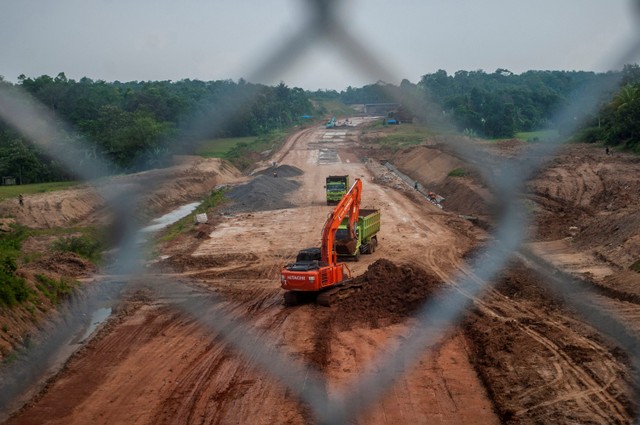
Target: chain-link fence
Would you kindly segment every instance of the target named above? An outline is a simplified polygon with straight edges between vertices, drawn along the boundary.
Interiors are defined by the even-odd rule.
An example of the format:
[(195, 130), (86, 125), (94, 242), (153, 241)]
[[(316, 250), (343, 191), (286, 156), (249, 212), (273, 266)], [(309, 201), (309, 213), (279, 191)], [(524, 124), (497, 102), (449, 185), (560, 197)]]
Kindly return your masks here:
[[(198, 293), (168, 278), (154, 275), (154, 286), (160, 295), (172, 300), (174, 305), (234, 346), (253, 363), (269, 372), (310, 407), (319, 423), (346, 423), (359, 415), (379, 399), (398, 377), (396, 372), (414, 361), (440, 338), (439, 330), (459, 322), (466, 309), (475, 297), (479, 296), (513, 257), (518, 256), (546, 277), (554, 291), (560, 294), (575, 294), (573, 279), (522, 247), (529, 217), (520, 200), (526, 180), (557, 150), (562, 140), (558, 138), (535, 144), (525, 159), (504, 160), (498, 163), (484, 151), (463, 143), (450, 142), (450, 146), (459, 156), (479, 168), (498, 201), (499, 220), (490, 242), (479, 259), (470, 261), (465, 272), (451, 278), (456, 284), (444, 294), (445, 301), (427, 302), (417, 314), (418, 323), (410, 339), (399, 347), (384, 352), (374, 361), (380, 373), (363, 376), (339, 394), (330, 398), (326, 395), (324, 378), (311, 368), (301, 366), (283, 353), (275, 354), (263, 337), (256, 335), (249, 324), (220, 312), (215, 295)], [(143, 267), (137, 242), (141, 224), (132, 219), (140, 194), (97, 187), (115, 217), (114, 221), (120, 228), (116, 257), (104, 274), (118, 278), (106, 278), (70, 304), (65, 317), (42, 345), (28, 352), (4, 377), (0, 398), (2, 409), (8, 409), (11, 401), (31, 383), (30, 377), (40, 375), (50, 352), (64, 341), (75, 328), (73, 324), (107, 298), (113, 298), (144, 280), (150, 272)], [(368, 46), (348, 29), (337, 13), (338, 2), (331, 0), (309, 0), (308, 23), (302, 31), (282, 41), (265, 62), (256, 67), (247, 78), (251, 81), (275, 80), (319, 40), (330, 43), (358, 72), (374, 80), (395, 81), (394, 75)], [(88, 182), (110, 165), (96, 159), (87, 158), (70, 143), (64, 143), (65, 135), (73, 133), (71, 129), (60, 128), (59, 123), (51, 113), (25, 94), (12, 89), (0, 93), (0, 117), (77, 175)], [(639, 370), (640, 362), (637, 337), (625, 331), (623, 326), (608, 315), (601, 314), (581, 297), (568, 296), (574, 307), (593, 326), (613, 338), (618, 345), (626, 350), (634, 369)], [(612, 57), (611, 68), (618, 68), (637, 59), (640, 43), (640, 36), (616, 52), (602, 52), (603, 56)], [(573, 111), (596, 102), (584, 102), (584, 98), (576, 97), (576, 101), (558, 113), (556, 121), (566, 128), (577, 129), (580, 123), (575, 121)], [(223, 126), (243, 104), (235, 101), (235, 109), (228, 109), (225, 115), (216, 115), (215, 126)], [(598, 87), (583, 96), (599, 97), (607, 87)], [(408, 105), (416, 117), (424, 116), (425, 112), (415, 105)], [(60, 141), (52, 146), (53, 139)]]

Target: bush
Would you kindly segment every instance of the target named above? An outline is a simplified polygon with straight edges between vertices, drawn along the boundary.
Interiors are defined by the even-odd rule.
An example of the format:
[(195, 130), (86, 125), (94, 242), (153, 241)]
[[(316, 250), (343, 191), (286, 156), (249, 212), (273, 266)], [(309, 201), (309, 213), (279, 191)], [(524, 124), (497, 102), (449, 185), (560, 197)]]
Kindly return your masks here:
[(195, 213), (204, 213), (211, 209), (215, 208), (221, 204), (225, 201), (225, 194), (224, 190), (218, 189), (211, 192), (210, 195), (205, 198), (200, 205), (196, 208)]
[(603, 129), (599, 127), (589, 127), (582, 130), (575, 135), (572, 139), (578, 141), (589, 143), (597, 143), (605, 140), (606, 135)]
[(15, 261), (12, 257), (6, 256), (1, 258), (0, 259), (0, 302), (7, 306), (11, 306), (21, 302), (28, 298), (30, 293), (25, 281), (14, 274), (17, 268)]
[(462, 177), (466, 176), (467, 172), (462, 168), (457, 168), (449, 172), (448, 176), (453, 177)]
[(26, 284), (25, 280), (15, 275), (17, 269), (16, 258), (19, 255), (22, 242), (28, 235), (26, 229), (20, 226), (12, 226), (12, 231), (7, 233), (0, 234), (0, 304), (11, 306), (26, 300), (30, 294), (30, 290)]
[(80, 236), (66, 237), (58, 240), (53, 243), (53, 249), (60, 252), (72, 252), (94, 263), (100, 262), (101, 254), (103, 250), (103, 243), (99, 240), (90, 236), (84, 235)]
[(60, 300), (69, 296), (72, 292), (75, 281), (64, 278), (60, 278), (59, 280), (47, 277), (46, 275), (40, 274), (36, 275), (37, 287), (42, 293), (54, 303), (56, 303)]

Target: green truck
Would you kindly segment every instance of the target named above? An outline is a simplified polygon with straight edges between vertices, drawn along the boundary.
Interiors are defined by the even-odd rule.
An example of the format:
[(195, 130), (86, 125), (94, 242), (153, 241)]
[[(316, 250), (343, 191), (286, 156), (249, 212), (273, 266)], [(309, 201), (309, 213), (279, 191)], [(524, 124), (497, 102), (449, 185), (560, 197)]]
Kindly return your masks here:
[(335, 176), (330, 176), (326, 177), (325, 190), (326, 188), (326, 199), (327, 205), (333, 205), (338, 204), (344, 195), (346, 194), (349, 189), (349, 175), (337, 175)]
[(374, 252), (378, 243), (377, 238), (377, 234), (380, 229), (380, 210), (376, 209), (360, 209), (356, 230), (357, 240), (350, 240), (347, 228), (348, 216), (343, 220), (336, 233), (335, 238), (336, 242), (335, 246), (339, 259), (350, 259), (358, 262), (360, 254), (370, 254)]

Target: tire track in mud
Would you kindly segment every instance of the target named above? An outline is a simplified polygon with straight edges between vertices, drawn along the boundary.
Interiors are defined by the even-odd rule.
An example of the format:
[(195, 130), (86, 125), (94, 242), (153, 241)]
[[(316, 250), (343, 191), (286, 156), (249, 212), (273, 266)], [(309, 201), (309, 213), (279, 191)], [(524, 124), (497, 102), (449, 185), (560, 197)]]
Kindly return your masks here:
[[(488, 287), (480, 298), (474, 297), (450, 279), (451, 273), (442, 269), (442, 265), (457, 266), (461, 263), (459, 259), (451, 250), (432, 247), (427, 249), (420, 263), (425, 267), (432, 270), (465, 296), (473, 300), (475, 306), (486, 315), (513, 324), (518, 331), (526, 335), (546, 349), (554, 359), (553, 366), (557, 373), (556, 377), (543, 385), (517, 395), (520, 405), (532, 404), (527, 400), (540, 394), (547, 398), (546, 391), (555, 390), (560, 383), (570, 386), (571, 395), (561, 396), (516, 410), (511, 413), (517, 417), (522, 417), (534, 410), (565, 402), (577, 402), (582, 410), (605, 420), (611, 419), (612, 415), (621, 423), (629, 420), (628, 406), (618, 401), (618, 390), (611, 388), (625, 369), (611, 354), (610, 348), (594, 342), (591, 337), (579, 335), (574, 331), (574, 327), (549, 318), (548, 313), (538, 308), (532, 308), (507, 297), (492, 287)], [(570, 335), (573, 342), (592, 351), (597, 357), (607, 360), (599, 365), (605, 370), (596, 371), (574, 359), (543, 332), (538, 331), (522, 322), (533, 320), (556, 328), (556, 334)], [(466, 271), (466, 276), (472, 278), (478, 285), (483, 283), (477, 278)], [(448, 258), (444, 261), (438, 260), (443, 254)], [(429, 231), (423, 230), (425, 235)]]
[[(594, 341), (593, 331), (583, 330), (587, 335), (580, 334), (576, 329), (583, 329), (585, 326), (568, 318), (567, 313), (553, 313), (547, 308), (533, 307), (529, 305), (530, 301), (520, 302), (508, 297), (493, 287), (487, 289), (484, 296), (473, 301), (477, 311), (494, 321), (498, 320), (507, 325), (511, 331), (517, 331), (533, 340), (548, 353), (545, 361), (550, 362), (556, 373), (548, 380), (518, 394), (517, 384), (510, 388), (510, 402), (498, 401), (504, 418), (534, 418), (538, 416), (537, 410), (558, 405), (575, 403), (580, 407), (572, 410), (573, 416), (593, 419), (597, 417), (608, 423), (614, 417), (614, 423), (626, 423), (631, 420), (629, 405), (629, 401), (619, 387), (613, 388), (620, 380), (620, 376), (626, 372), (626, 366), (612, 354), (610, 347), (599, 341)], [(598, 360), (593, 364), (581, 357), (574, 358), (571, 353), (576, 351), (588, 350), (590, 360)], [(475, 277), (467, 273), (468, 276), (480, 283)], [(547, 411), (539, 413), (547, 416)], [(557, 394), (551, 398), (548, 394)], [(539, 403), (534, 400), (543, 399)], [(562, 341), (562, 346), (556, 342)]]
[[(629, 383), (628, 366), (617, 350), (601, 337), (606, 331), (599, 334), (583, 320), (571, 320), (571, 311), (556, 311), (543, 304), (537, 305), (530, 300), (509, 297), (492, 287), (488, 287), (485, 294), (475, 298), (454, 282), (447, 281), (459, 291), (472, 300), (478, 313), (487, 317), (487, 322), (512, 323), (512, 331), (526, 338), (525, 345), (532, 347), (532, 342), (550, 357), (548, 370), (552, 372), (543, 386), (522, 391), (517, 382), (512, 388), (499, 388), (508, 398), (520, 396), (516, 403), (524, 407), (513, 406), (498, 399), (500, 395), (493, 391), (497, 401), (502, 403), (503, 420), (509, 421), (512, 417), (517, 422), (524, 418), (530, 421), (566, 421), (570, 418), (581, 418), (585, 421), (594, 421), (604, 423), (627, 423), (632, 420), (633, 410), (628, 399), (630, 392), (625, 386)], [(553, 210), (567, 215), (574, 214), (573, 220), (579, 222), (575, 215), (589, 216), (594, 213), (591, 205), (595, 197), (609, 189), (599, 167), (593, 169), (583, 164), (576, 164), (574, 172), (563, 170), (554, 163), (546, 181), (547, 186), (537, 187), (530, 199), (537, 197), (551, 204)], [(451, 250), (429, 247), (416, 262), (433, 271), (446, 281), (451, 274), (448, 266), (460, 267), (461, 261), (450, 255)], [(608, 307), (613, 312), (622, 308), (627, 321), (638, 320), (633, 307), (629, 309), (616, 304)], [(565, 410), (551, 419), (545, 416), (545, 406)], [(556, 229), (565, 232), (572, 223)], [(546, 365), (531, 364), (532, 369), (538, 366), (544, 370)], [(428, 229), (423, 230), (422, 236), (429, 237)], [(546, 323), (549, 327), (545, 329), (536, 324)], [(557, 174), (557, 180), (553, 183), (553, 173)], [(572, 343), (564, 343), (565, 335)], [(501, 373), (509, 374), (517, 372), (510, 370)], [(485, 380), (489, 389), (493, 383)], [(534, 396), (543, 401), (535, 403)], [(609, 294), (620, 299), (620, 294)], [(554, 393), (559, 386), (560, 395)], [(533, 274), (535, 270), (531, 269), (527, 272)], [(497, 336), (493, 339), (499, 341), (501, 337)], [(596, 158), (597, 164), (602, 159)]]
[[(255, 368), (255, 361), (250, 353), (237, 353), (230, 343), (234, 338), (234, 334), (247, 331), (244, 327), (236, 324), (231, 328), (226, 328), (224, 338), (216, 334), (203, 352), (197, 356), (181, 374), (169, 396), (162, 404), (164, 409), (159, 412), (152, 423), (169, 423), (184, 424), (197, 423), (204, 420), (208, 423), (227, 423), (241, 421), (239, 411), (247, 415), (255, 400), (269, 396), (287, 400), (287, 416), (296, 417), (310, 417), (308, 409), (298, 403), (298, 400), (287, 395), (288, 391), (279, 387), (271, 376), (260, 370)], [(228, 317), (242, 317), (245, 322), (250, 323), (257, 336), (273, 342), (274, 351), (289, 343), (283, 343), (284, 336), (280, 330), (286, 329), (285, 322), (290, 319), (290, 311), (276, 308), (281, 302), (279, 291), (264, 287), (259, 284), (252, 289), (247, 289), (256, 283), (249, 281), (242, 291), (229, 286), (222, 290), (223, 299), (217, 305)], [(279, 417), (278, 412), (273, 412), (271, 419), (263, 418), (265, 423), (271, 423)]]
[[(625, 423), (631, 419), (628, 400), (619, 401), (620, 389), (612, 387), (626, 371), (626, 366), (613, 356), (610, 347), (601, 342), (593, 342), (593, 335), (581, 335), (574, 330), (581, 325), (550, 319), (545, 309), (534, 308), (505, 296), (493, 288), (488, 288), (483, 296), (475, 298), (448, 278), (451, 274), (450, 266), (459, 267), (461, 261), (451, 251), (439, 248), (428, 248), (419, 263), (432, 270), (466, 296), (473, 300), (477, 310), (488, 317), (514, 323), (515, 329), (537, 343), (552, 356), (553, 361), (551, 366), (556, 372), (549, 382), (537, 388), (533, 388), (518, 395), (511, 392), (511, 396), (518, 396), (518, 404), (526, 406), (508, 413), (509, 417), (531, 417), (530, 412), (557, 404), (577, 403), (585, 417), (598, 417), (606, 422), (614, 418), (614, 423)], [(548, 336), (546, 331), (540, 331), (519, 321), (524, 320), (547, 324), (554, 328), (554, 334), (571, 335), (571, 340), (577, 345), (567, 348), (590, 350), (594, 358), (603, 359), (594, 367), (575, 360), (563, 347), (555, 343), (553, 336)], [(594, 173), (590, 173), (585, 177), (581, 172), (579, 179), (584, 190), (579, 193), (578, 206), (585, 209), (583, 200), (588, 199), (587, 192), (593, 189), (586, 181), (591, 181), (593, 177), (600, 178)], [(565, 396), (555, 396), (550, 399), (545, 392), (555, 391), (557, 386), (570, 385), (562, 391), (571, 393)], [(535, 404), (531, 402), (535, 397), (548, 400)], [(421, 229), (424, 236), (428, 236), (430, 229)], [(448, 257), (443, 261), (438, 261), (443, 256)], [(449, 270), (442, 269), (443, 264)]]

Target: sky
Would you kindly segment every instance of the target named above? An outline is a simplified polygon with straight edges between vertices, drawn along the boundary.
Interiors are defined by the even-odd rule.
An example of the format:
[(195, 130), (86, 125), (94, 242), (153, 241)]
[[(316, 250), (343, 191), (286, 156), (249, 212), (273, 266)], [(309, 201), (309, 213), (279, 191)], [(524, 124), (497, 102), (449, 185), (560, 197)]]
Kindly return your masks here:
[[(602, 72), (621, 68), (621, 63), (640, 62), (637, 54), (622, 62), (620, 57), (639, 37), (640, 6), (638, 1), (620, 0), (333, 0), (337, 19), (348, 36), (327, 38), (310, 30), (311, 0), (3, 0), (0, 9), (0, 73), (7, 81), (16, 82), (19, 75), (36, 78), (41, 75), (57, 76), (61, 71), (70, 79), (88, 78), (109, 81), (134, 81), (198, 79), (203, 80), (239, 79), (268, 84), (283, 82), (292, 88), (342, 90), (349, 86), (358, 87), (381, 80), (396, 85), (404, 78), (416, 84), (423, 75), (442, 69), (452, 74), (459, 70), (493, 72), (500, 67), (518, 73), (530, 70), (577, 70)], [(264, 66), (278, 52), (285, 52), (276, 62), (280, 65), (266, 72)], [(363, 52), (374, 61), (362, 60)]]

